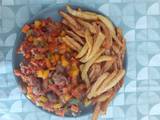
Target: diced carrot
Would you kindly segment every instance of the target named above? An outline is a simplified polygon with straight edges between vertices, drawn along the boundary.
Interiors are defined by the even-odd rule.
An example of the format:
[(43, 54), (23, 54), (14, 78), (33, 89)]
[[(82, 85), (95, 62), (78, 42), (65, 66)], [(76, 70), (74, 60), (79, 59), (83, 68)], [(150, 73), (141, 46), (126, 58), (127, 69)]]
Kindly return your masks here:
[(32, 87), (29, 87), (28, 85), (27, 89), (27, 93), (32, 93)]
[(30, 58), (30, 54), (28, 53), (26, 54), (25, 55), (26, 60), (27, 59)]
[(52, 54), (53, 53), (55, 48), (56, 48), (56, 44), (51, 44), (53, 43), (49, 44), (48, 48), (49, 46), (49, 50)]
[(30, 27), (29, 25), (25, 24), (22, 29), (23, 34), (24, 33), (27, 33), (29, 31)]
[(59, 46), (58, 49), (60, 54), (64, 54), (67, 50), (67, 48), (65, 44), (63, 44)]
[(65, 112), (64, 110), (57, 110), (59, 111), (55, 111), (55, 114), (60, 116), (64, 116)]
[(57, 63), (59, 60), (60, 56), (58, 54), (54, 54), (52, 57), (52, 60), (53, 64), (57, 64)]
[(71, 105), (71, 111), (76, 112), (76, 114), (79, 110), (79, 107), (76, 105)]
[(60, 56), (58, 54), (53, 55), (55, 56), (56, 63), (57, 61), (58, 63)]
[(51, 68), (51, 64), (48, 58), (46, 58), (45, 61), (47, 68)]

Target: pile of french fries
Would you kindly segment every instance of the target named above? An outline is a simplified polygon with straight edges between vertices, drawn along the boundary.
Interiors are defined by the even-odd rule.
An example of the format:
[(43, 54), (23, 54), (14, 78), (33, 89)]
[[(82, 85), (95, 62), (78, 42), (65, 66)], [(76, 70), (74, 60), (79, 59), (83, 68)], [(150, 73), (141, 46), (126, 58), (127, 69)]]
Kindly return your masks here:
[[(60, 15), (63, 17), (62, 22), (64, 24), (65, 28), (62, 34), (62, 39), (69, 47), (77, 52), (76, 58), (81, 62), (80, 68), (81, 74), (81, 79), (87, 84), (88, 90), (86, 93), (86, 99), (96, 106), (91, 120), (97, 120), (99, 113), (106, 113), (106, 108), (110, 102), (122, 85), (125, 72), (123, 64), (124, 58), (125, 56), (126, 44), (122, 34), (122, 30), (114, 26), (110, 20), (106, 17), (102, 15), (92, 12), (86, 11), (82, 11), (79, 7), (77, 10), (73, 9), (68, 5), (66, 5), (67, 13), (60, 10)], [(93, 81), (88, 75), (92, 72), (94, 73), (91, 68), (96, 64), (101, 66), (99, 73)]]

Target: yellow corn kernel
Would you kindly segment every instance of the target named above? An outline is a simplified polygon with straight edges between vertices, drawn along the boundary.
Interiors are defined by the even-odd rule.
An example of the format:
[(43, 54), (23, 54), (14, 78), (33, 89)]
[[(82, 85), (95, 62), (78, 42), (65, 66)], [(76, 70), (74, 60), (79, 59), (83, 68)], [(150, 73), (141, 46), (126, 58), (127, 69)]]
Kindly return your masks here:
[(39, 106), (43, 106), (44, 104), (45, 103), (38, 101), (40, 102), (36, 102), (36, 105)]
[(49, 70), (40, 70), (38, 71), (37, 72), (37, 77), (45, 79), (47, 78), (49, 74)]
[(44, 96), (40, 96), (40, 98), (39, 98), (41, 102), (45, 102), (44, 103), (48, 101), (48, 99)]
[(42, 78), (43, 74), (42, 70), (38, 70), (40, 71), (37, 71), (37, 77), (38, 77)]
[(61, 63), (63, 67), (67, 67), (69, 64), (69, 63), (64, 56), (61, 56)]
[(45, 70), (43, 73), (43, 77), (41, 78), (46, 79), (47, 78), (49, 74), (49, 70)]
[(62, 107), (62, 104), (60, 103), (54, 103), (53, 106), (54, 109), (58, 109)]
[(32, 100), (33, 99), (33, 95), (32, 94), (28, 94), (26, 95), (28, 99)]
[(72, 97), (68, 94), (66, 94), (65, 96), (64, 94), (64, 99), (66, 102), (70, 100), (71, 98)]
[(37, 19), (34, 23), (34, 27), (36, 28), (40, 28), (41, 24), (42, 23), (38, 20)]
[(73, 64), (71, 69), (70, 74), (73, 78), (77, 77), (79, 73), (79, 70), (76, 64)]

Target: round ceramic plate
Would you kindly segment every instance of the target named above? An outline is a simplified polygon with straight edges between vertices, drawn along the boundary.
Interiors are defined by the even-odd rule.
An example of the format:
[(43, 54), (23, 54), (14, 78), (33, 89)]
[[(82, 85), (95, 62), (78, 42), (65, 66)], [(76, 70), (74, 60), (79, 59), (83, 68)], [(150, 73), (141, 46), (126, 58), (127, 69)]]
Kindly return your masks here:
[[(61, 10), (66, 11), (65, 4), (55, 4), (51, 5), (45, 9), (41, 11), (35, 16), (26, 23), (32, 23), (34, 20), (39, 19), (43, 19), (49, 17), (50, 17), (54, 20), (59, 21), (61, 18), (59, 14), (60, 9)], [(21, 55), (16, 53), (16, 52), (22, 41), (24, 36), (22, 32), (19, 31), (19, 34), (15, 43), (13, 51), (13, 62), (12, 60), (13, 64), (13, 69), (18, 68), (19, 68), (19, 65), (22, 60), (23, 60), (23, 56)], [(93, 11), (94, 12), (102, 14), (103, 13), (101, 13), (97, 10), (90, 7), (84, 6), (86, 5), (78, 4), (79, 5), (74, 4), (70, 4), (73, 8), (77, 8), (79, 7), (83, 10)], [(81, 114), (80, 112), (79, 116), (82, 116), (90, 113), (93, 112), (93, 106), (85, 107), (83, 105), (79, 106), (81, 107)], [(15, 76), (16, 79), (19, 86), (22, 87), (23, 85), (23, 84), (20, 78), (19, 78)], [(71, 117), (73, 115), (66, 115), (67, 117)]]

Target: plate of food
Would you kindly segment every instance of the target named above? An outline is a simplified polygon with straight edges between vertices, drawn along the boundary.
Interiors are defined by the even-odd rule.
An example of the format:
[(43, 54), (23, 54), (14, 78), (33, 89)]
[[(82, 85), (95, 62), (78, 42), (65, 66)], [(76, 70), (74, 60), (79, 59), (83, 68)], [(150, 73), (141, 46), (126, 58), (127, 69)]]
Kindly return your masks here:
[(92, 119), (97, 120), (99, 114), (105, 114), (109, 104), (123, 84), (124, 80), (126, 59), (125, 61), (126, 44), (121, 29), (114, 25), (107, 16), (104, 15), (97, 10), (83, 5), (52, 5), (40, 12), (23, 26), (15, 44), (13, 52), (13, 67), (15, 76), (18, 84), (27, 98), (34, 104), (44, 110), (58, 116), (69, 117), (76, 117), (88, 114), (93, 112)]

